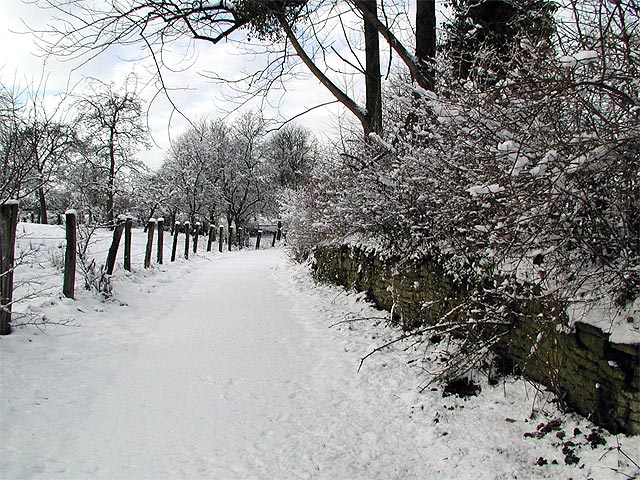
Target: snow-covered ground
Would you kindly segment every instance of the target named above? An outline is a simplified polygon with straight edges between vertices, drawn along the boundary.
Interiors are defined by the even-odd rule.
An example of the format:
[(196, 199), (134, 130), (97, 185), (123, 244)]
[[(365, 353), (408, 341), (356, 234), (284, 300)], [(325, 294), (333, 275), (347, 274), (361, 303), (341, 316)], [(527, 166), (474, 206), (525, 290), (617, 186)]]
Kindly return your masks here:
[[(421, 352), (399, 343), (368, 358), (358, 372), (361, 358), (397, 333), (385, 326), (385, 314), (370, 307), (361, 296), (313, 283), (305, 266), (292, 263), (281, 249), (202, 254), (145, 270), (141, 266), (145, 234), (134, 232), (134, 272), (117, 269), (113, 281), (113, 297), (105, 301), (80, 288), (77, 301), (61, 298), (62, 228), (19, 224), (20, 252), (32, 252), (17, 269), (17, 312), (30, 314), (27, 320), (46, 316), (49, 326), (20, 326), (12, 335), (0, 338), (1, 391), (0, 420), (0, 479), (44, 478), (79, 479), (455, 479), (613, 479), (636, 478), (640, 473), (640, 438), (606, 434), (581, 417), (559, 413), (544, 392), (521, 380), (508, 377), (491, 387), (480, 376), (481, 394), (470, 397), (444, 396), (440, 386), (417, 391), (425, 380)], [(102, 260), (108, 247), (109, 232), (98, 232), (90, 251)]]

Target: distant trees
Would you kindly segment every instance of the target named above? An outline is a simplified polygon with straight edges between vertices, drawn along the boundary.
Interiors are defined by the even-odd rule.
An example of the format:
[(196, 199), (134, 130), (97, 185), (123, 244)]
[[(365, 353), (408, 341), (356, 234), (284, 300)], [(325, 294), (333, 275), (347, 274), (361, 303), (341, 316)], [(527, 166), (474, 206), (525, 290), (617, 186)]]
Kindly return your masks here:
[(272, 171), (268, 169), (264, 147), (264, 121), (260, 115), (252, 112), (244, 114), (231, 125), (231, 154), (228, 159), (221, 167), (220, 189), (225, 206), (225, 212), (229, 227), (233, 222), (238, 226), (243, 226), (249, 218), (254, 217), (259, 213), (276, 213), (268, 210), (274, 205), (272, 198), (274, 187), (272, 176)]
[(0, 85), (0, 202), (11, 198), (20, 200), (23, 208), (38, 214), (33, 217), (42, 223), (49, 223), (48, 212), (53, 209), (60, 212), (70, 207), (87, 210), (93, 220), (113, 224), (115, 208), (124, 208), (116, 202), (130, 202), (132, 175), (144, 173), (146, 169), (135, 157), (136, 149), (147, 142), (141, 102), (134, 91), (119, 91), (114, 87), (91, 79), (89, 88), (81, 94), (61, 94), (52, 100), (44, 86), (37, 88)]
[(21, 200), (29, 206), (33, 203), (32, 198), (36, 198), (35, 208), (40, 222), (47, 223), (48, 197), (60, 186), (63, 173), (74, 155), (78, 153), (79, 145), (74, 123), (65, 118), (68, 106), (64, 105), (64, 98), (60, 99), (53, 107), (46, 108), (44, 94), (39, 89), (12, 87), (0, 83), (0, 154), (2, 158), (0, 168), (0, 202), (11, 198)]
[(201, 120), (193, 125), (176, 139), (169, 150), (163, 164), (156, 175), (159, 183), (165, 186), (164, 191), (171, 192), (159, 208), (174, 216), (179, 213), (185, 214), (191, 222), (201, 221), (215, 224), (220, 216), (224, 216), (229, 227), (233, 225), (240, 227), (255, 219), (278, 217), (278, 198), (283, 188), (298, 188), (305, 184), (316, 154), (314, 148), (315, 142), (308, 131), (294, 124), (290, 124), (270, 134), (266, 134), (264, 121), (260, 115), (254, 112), (248, 112), (229, 123), (218, 120)]
[(298, 189), (306, 183), (316, 155), (316, 144), (309, 131), (292, 123), (267, 134), (264, 119), (256, 112), (245, 113), (232, 122), (217, 120), (201, 120), (194, 123), (173, 142), (160, 169), (152, 173), (136, 156), (137, 150), (148, 143), (141, 102), (131, 82), (120, 88), (91, 79), (86, 90), (68, 96), (49, 112), (45, 108), (45, 97), (26, 89), (18, 91), (0, 83), (0, 201), (19, 199), (23, 209), (34, 213), (33, 221), (50, 222), (47, 212), (52, 209), (60, 213), (72, 207), (85, 214), (79, 220), (112, 226), (118, 213), (130, 213), (144, 220), (153, 216), (167, 215), (172, 223), (180, 215), (191, 220), (216, 224), (225, 215), (228, 225), (244, 226), (252, 220), (271, 219), (278, 217), (278, 199), (284, 189)]
[(310, 131), (298, 125), (287, 124), (271, 136), (267, 142), (267, 155), (277, 177), (277, 182), (280, 187), (289, 188), (296, 190), (304, 186), (308, 183), (313, 166), (318, 154), (317, 150), (318, 146)]
[(215, 218), (219, 213), (220, 194), (215, 189), (219, 176), (220, 165), (224, 163), (228, 150), (225, 146), (226, 127), (219, 123), (202, 120), (198, 122), (176, 139), (171, 146), (165, 160), (158, 173), (159, 179), (166, 189), (172, 191), (171, 210), (186, 214), (192, 224), (201, 219)]

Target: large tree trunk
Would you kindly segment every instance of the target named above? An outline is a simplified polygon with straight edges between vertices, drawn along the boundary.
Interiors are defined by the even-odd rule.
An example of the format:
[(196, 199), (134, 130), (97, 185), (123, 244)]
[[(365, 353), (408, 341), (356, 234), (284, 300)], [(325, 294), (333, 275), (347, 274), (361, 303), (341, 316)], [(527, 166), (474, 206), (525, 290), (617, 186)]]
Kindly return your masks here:
[(436, 23), (435, 0), (416, 0), (416, 48), (415, 50), (418, 66), (426, 82), (425, 86), (429, 89), (433, 90), (435, 83), (435, 77), (432, 63), (435, 59), (436, 53)]
[[(382, 133), (382, 104), (381, 85), (380, 62), (379, 39), (378, 31), (372, 22), (365, 17), (364, 22), (365, 52), (366, 61), (365, 66), (366, 107), (367, 111), (368, 125), (365, 126), (365, 133)], [(363, 5), (373, 15), (377, 18), (377, 0), (364, 0)]]
[(367, 6), (367, 0), (352, 0), (355, 5), (367, 21), (378, 30), (379, 34), (383, 36), (387, 42), (398, 55), (408, 68), (414, 80), (423, 88), (429, 88), (429, 81), (423, 76), (422, 71), (414, 55), (407, 50), (402, 42), (397, 39), (387, 26), (380, 21), (377, 16), (373, 14)]

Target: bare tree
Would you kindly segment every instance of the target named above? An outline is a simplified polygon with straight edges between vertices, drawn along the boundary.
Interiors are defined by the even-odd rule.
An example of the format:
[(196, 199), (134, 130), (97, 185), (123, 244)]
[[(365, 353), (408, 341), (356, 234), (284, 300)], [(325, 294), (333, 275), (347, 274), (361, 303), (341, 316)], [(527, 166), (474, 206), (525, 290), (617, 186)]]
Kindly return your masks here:
[(25, 124), (23, 118), (24, 104), (20, 103), (18, 98), (20, 94), (13, 88), (9, 88), (2, 84), (0, 90), (0, 202), (12, 199), (19, 199), (23, 197), (23, 185), (33, 176), (33, 164), (30, 160), (29, 148), (24, 141)]
[(227, 222), (230, 227), (234, 222), (237, 227), (243, 227), (250, 218), (264, 212), (271, 203), (270, 196), (273, 191), (273, 183), (270, 179), (264, 149), (264, 119), (258, 114), (251, 111), (242, 115), (232, 126), (232, 147), (231, 154), (221, 169), (221, 182), (220, 186), (223, 199), (226, 205)]
[[(294, 57), (304, 64), (329, 92), (357, 118), (366, 133), (382, 131), (382, 110), (379, 42), (378, 35), (382, 35), (407, 66), (417, 83), (426, 88), (434, 85), (424, 67), (435, 54), (435, 3), (429, 0), (419, 0), (416, 58), (392, 31), (393, 19), (380, 20), (379, 15), (385, 4), (374, 0), (323, 1), (293, 0), (249, 0), (178, 3), (166, 1), (131, 0), (100, 6), (86, 0), (37, 0), (38, 4), (56, 10), (63, 18), (55, 22), (45, 36), (56, 39), (45, 47), (52, 54), (66, 56), (97, 55), (113, 44), (128, 45), (142, 43), (148, 48), (160, 73), (162, 68), (163, 49), (176, 40), (188, 38), (216, 44), (223, 40), (232, 41), (245, 48), (247, 44), (238, 32), (244, 31), (249, 37), (264, 40), (265, 50), (275, 55), (264, 68), (242, 77), (252, 95), (258, 91), (264, 94), (280, 86), (282, 81), (297, 72)], [(366, 105), (361, 105), (356, 97), (340, 86), (341, 78), (348, 69), (352, 74), (363, 75), (366, 87)], [(360, 64), (359, 53), (347, 33), (356, 16), (361, 16), (361, 31), (366, 59), (364, 66)], [(345, 34), (340, 41), (351, 54), (348, 59), (335, 49), (327, 32), (341, 32)], [(339, 69), (331, 66), (328, 57), (341, 59), (342, 65)]]
[(147, 131), (143, 121), (142, 103), (134, 89), (126, 82), (124, 89), (120, 90), (94, 79), (90, 83), (90, 90), (77, 98), (75, 104), (79, 113), (77, 121), (85, 127), (82, 133), (90, 153), (86, 158), (97, 175), (96, 180), (102, 183), (102, 193), (105, 197), (106, 220), (110, 225), (114, 225), (114, 201), (118, 191), (117, 179), (128, 169), (136, 169), (139, 163), (135, 160), (134, 155), (138, 147), (147, 143), (146, 135)]
[(229, 128), (221, 121), (202, 120), (198, 122), (185, 132), (171, 145), (168, 155), (159, 172), (168, 190), (175, 192), (174, 198), (176, 210), (186, 213), (192, 224), (200, 220), (214, 221), (220, 208), (221, 201), (219, 189), (220, 172), (227, 160), (230, 153), (230, 135)]
[(44, 95), (37, 92), (31, 96), (31, 102), (29, 123), (25, 128), (25, 139), (31, 147), (31, 159), (35, 167), (36, 179), (32, 186), (36, 192), (38, 203), (39, 221), (44, 224), (48, 223), (48, 194), (60, 180), (66, 167), (77, 153), (79, 146), (76, 127), (73, 123), (65, 121), (64, 102), (64, 97), (60, 100), (52, 111), (48, 113), (44, 100)]
[(1, 85), (0, 90), (0, 148), (2, 152), (2, 178), (0, 189), (7, 198), (28, 199), (35, 193), (38, 201), (39, 221), (47, 224), (47, 192), (51, 190), (58, 179), (61, 171), (68, 163), (77, 145), (74, 125), (64, 120), (65, 100), (64, 95), (51, 107), (45, 107), (46, 103), (51, 103), (49, 98), (45, 103), (44, 88), (36, 87), (8, 87)]

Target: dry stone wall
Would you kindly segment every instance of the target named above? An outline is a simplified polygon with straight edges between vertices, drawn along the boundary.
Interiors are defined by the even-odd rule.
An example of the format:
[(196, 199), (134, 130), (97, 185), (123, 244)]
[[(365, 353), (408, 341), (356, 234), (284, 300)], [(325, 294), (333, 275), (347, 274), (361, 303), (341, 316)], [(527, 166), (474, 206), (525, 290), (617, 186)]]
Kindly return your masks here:
[[(553, 318), (554, 314), (544, 315), (549, 306), (528, 303), (520, 309), (526, 314), (495, 349), (497, 353), (527, 377), (552, 389), (566, 405), (614, 433), (640, 434), (640, 345), (615, 344), (609, 341), (608, 334), (590, 325), (577, 323), (573, 332), (565, 333), (557, 331), (554, 323), (540, 319)], [(407, 328), (434, 322), (443, 311), (447, 311), (464, 297), (466, 291), (445, 273), (434, 259), (427, 257), (411, 260), (394, 257), (383, 257), (372, 249), (343, 245), (317, 247), (314, 252), (314, 271), (318, 279), (367, 293), (371, 301), (380, 308), (393, 312), (394, 319)]]

